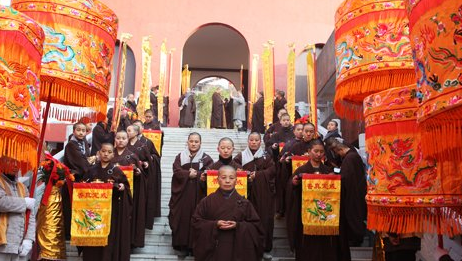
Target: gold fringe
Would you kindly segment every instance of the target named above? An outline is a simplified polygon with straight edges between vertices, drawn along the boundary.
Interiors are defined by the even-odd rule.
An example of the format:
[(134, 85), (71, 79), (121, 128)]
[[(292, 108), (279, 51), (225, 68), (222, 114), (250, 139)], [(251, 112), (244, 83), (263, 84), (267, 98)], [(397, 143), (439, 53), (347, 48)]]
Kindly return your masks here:
[(373, 72), (368, 72), (356, 75), (339, 82), (336, 87), (336, 93), (334, 103), (335, 110), (338, 115), (351, 119), (362, 119), (362, 105), (364, 98), (374, 93), (386, 90), (390, 88), (409, 85), (415, 83), (416, 78), (414, 69), (395, 69), (391, 70), (385, 70)]
[[(51, 95), (51, 102), (54, 103), (74, 106), (89, 107), (96, 112), (90, 116), (95, 122), (97, 113), (106, 114), (108, 99), (108, 94), (98, 90), (94, 87), (90, 87), (86, 85), (68, 82), (68, 81), (44, 75), (41, 75), (41, 100), (46, 102), (48, 97), (49, 88), (52, 88)], [(69, 113), (57, 113), (53, 115), (49, 115), (49, 117), (53, 117), (62, 120), (76, 121), (80, 118), (75, 118), (79, 114)]]
[(338, 235), (339, 233), (339, 227), (337, 226), (327, 226), (303, 225), (303, 233), (306, 235)]
[(394, 207), (384, 206), (368, 205), (368, 209), (367, 226), (369, 230), (375, 230), (379, 232), (389, 232), (401, 234), (414, 233), (434, 233), (447, 235), (451, 237), (462, 233), (462, 225), (459, 220), (462, 218), (462, 206), (438, 207), (433, 207), (429, 206), (423, 207)]
[(30, 170), (35, 170), (37, 167), (37, 158), (38, 138), (30, 134), (10, 129), (0, 129), (0, 157), (3, 156), (9, 157), (18, 160), (21, 164), (21, 171), (23, 175)]
[(75, 237), (71, 237), (71, 241), (70, 244), (74, 246), (102, 246), (100, 247), (107, 246), (108, 244), (108, 239), (107, 237), (103, 238), (97, 238), (81, 237), (77, 237), (73, 236)]

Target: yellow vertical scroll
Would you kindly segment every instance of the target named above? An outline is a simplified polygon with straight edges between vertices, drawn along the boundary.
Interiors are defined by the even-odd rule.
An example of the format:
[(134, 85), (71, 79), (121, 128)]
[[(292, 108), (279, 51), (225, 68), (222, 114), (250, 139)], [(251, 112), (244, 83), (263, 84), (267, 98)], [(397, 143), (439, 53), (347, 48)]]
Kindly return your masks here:
[(310, 105), (310, 112), (309, 116), (310, 118), (310, 122), (313, 123), (315, 127), (315, 131), (317, 131), (317, 96), (316, 75), (315, 77), (316, 71), (316, 63), (315, 65), (316, 58), (316, 54), (315, 45), (309, 45), (306, 47), (307, 53), (307, 72), (308, 94), (308, 102)]
[(249, 125), (250, 127), (252, 123), (253, 107), (253, 106), (256, 101), (257, 94), (258, 88), (258, 67), (259, 57), (258, 53), (253, 55), (252, 64), (251, 84), (250, 91), (250, 97), (249, 116)]
[(123, 104), (124, 89), (125, 85), (125, 73), (126, 69), (127, 51), (127, 44), (126, 42), (132, 38), (132, 35), (128, 33), (123, 33), (121, 37), (121, 43), (119, 47), (120, 48), (122, 48), (122, 53), (121, 57), (118, 58), (121, 59), (121, 67), (120, 72), (117, 72), (120, 74), (120, 78), (118, 84), (118, 89), (116, 93), (117, 95), (115, 102), (114, 109), (115, 116), (113, 120), (113, 126), (117, 126), (118, 127), (120, 120), (120, 114), (121, 108)]
[(151, 64), (152, 52), (150, 44), (150, 40), (151, 36), (144, 36), (142, 42), (142, 79), (141, 90), (137, 107), (137, 111), (140, 119), (144, 120), (144, 112), (150, 108), (150, 90), (152, 81), (151, 76)]
[(262, 55), (262, 68), (263, 80), (264, 102), (264, 118), (265, 126), (268, 127), (272, 123), (273, 117), (273, 109), (274, 87), (273, 61), (272, 51), (272, 47), (267, 44), (264, 44), (264, 49)]
[(190, 65), (186, 64), (182, 72), (182, 81), (181, 79), (182, 94), (185, 94), (190, 87), (190, 83), (191, 71), (189, 71), (189, 66)]
[(164, 101), (163, 101), (165, 90), (167, 83), (167, 57), (168, 57), (166, 45), (166, 40), (164, 40), (161, 46), (160, 55), (160, 64), (159, 83), (159, 87), (157, 100), (158, 104), (158, 112), (157, 117), (160, 123), (163, 123), (163, 105)]
[(287, 60), (287, 110), (290, 117), (291, 122), (293, 123), (295, 119), (295, 87), (296, 89), (295, 80), (295, 60), (296, 56), (295, 51), (295, 46), (292, 42), (289, 46), (290, 49)]

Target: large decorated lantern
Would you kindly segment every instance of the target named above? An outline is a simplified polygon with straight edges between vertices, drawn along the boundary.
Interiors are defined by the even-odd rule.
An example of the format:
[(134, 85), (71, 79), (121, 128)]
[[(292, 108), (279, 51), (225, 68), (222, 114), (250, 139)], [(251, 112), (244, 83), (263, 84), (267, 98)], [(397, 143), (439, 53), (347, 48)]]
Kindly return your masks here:
[(413, 0), (407, 2), (407, 9), (409, 14), (411, 41), (415, 61), (416, 81), (418, 90), (416, 95), (420, 100), (419, 108), (417, 112), (417, 118), (424, 141), (422, 145), (424, 152), (437, 158), (446, 175), (462, 186), (462, 178), (460, 171), (462, 164), (462, 5), (461, 1), (437, 0)]
[(335, 19), (336, 89), (334, 105), (337, 114), (350, 118), (357, 119), (362, 117), (361, 107), (364, 98), (371, 94), (393, 87), (408, 85), (414, 83), (414, 72), (411, 49), (409, 41), (409, 32), (408, 21), (403, 0), (345, 0), (337, 10)]
[(418, 130), (416, 115), (418, 108), (418, 100), (415, 96), (415, 84), (410, 86), (393, 88), (366, 97), (364, 101), (364, 113), (366, 128), (366, 149), (368, 156), (368, 193), (366, 198), (368, 206), (368, 229), (384, 232), (405, 233), (423, 232), (453, 235), (462, 233), (462, 224), (456, 220), (461, 219), (462, 187), (444, 178), (444, 174), (440, 171), (438, 163), (435, 159), (427, 156), (422, 150), (423, 140)]
[(9, 7), (0, 6), (0, 157), (7, 157), (17, 160), (22, 164), (22, 171), (36, 168), (37, 160), (37, 149), (40, 131), (40, 101), (39, 97), (40, 91), (40, 74), (42, 51), (45, 36), (41, 26), (25, 15)]
[(54, 103), (92, 108), (98, 112), (106, 113), (106, 109), (111, 79), (112, 59), (117, 38), (118, 20), (113, 11), (99, 1), (93, 1), (77, 0), (73, 1), (55, 0), (12, 0), (12, 7), (26, 14), (40, 23), (46, 35), (42, 60), (42, 90), (41, 94), (42, 100), (47, 100), (50, 93), (50, 101)]

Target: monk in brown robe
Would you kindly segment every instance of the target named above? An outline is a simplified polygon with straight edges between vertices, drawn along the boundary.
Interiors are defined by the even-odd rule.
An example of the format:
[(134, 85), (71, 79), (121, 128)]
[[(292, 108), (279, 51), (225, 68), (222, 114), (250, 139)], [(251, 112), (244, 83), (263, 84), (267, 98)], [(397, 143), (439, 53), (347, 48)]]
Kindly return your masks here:
[[(90, 162), (94, 162), (96, 157), (92, 156), (90, 158), (90, 148), (85, 138), (86, 134), (86, 124), (79, 122), (73, 125), (73, 133), (70, 137), (65, 149), (63, 162), (69, 169), (75, 178), (75, 182), (80, 182), (91, 166)], [(63, 212), (65, 233), (66, 239), (70, 239), (71, 211), (72, 208), (69, 193), (68, 186), (63, 186), (61, 193), (62, 195)]]
[(261, 134), (265, 134), (264, 117), (264, 100), (263, 95), (261, 92), (257, 94), (257, 100), (253, 105), (252, 122), (251, 131), (253, 132), (257, 132)]
[[(151, 176), (151, 180), (148, 180), (147, 183), (150, 187), (148, 189), (152, 195), (152, 202), (148, 202), (148, 207), (152, 208), (152, 214), (147, 218), (147, 222), (152, 225), (153, 221), (153, 218), (162, 216), (161, 215), (161, 162), (160, 163), (161, 158), (160, 154), (157, 150), (154, 144), (150, 139), (146, 138), (143, 134), (143, 129), (144, 127), (141, 121), (135, 121), (133, 124), (138, 126), (140, 129), (140, 133), (138, 136), (138, 138), (141, 143), (143, 147), (147, 148), (152, 160), (152, 166), (151, 166), (154, 171), (155, 175)], [(162, 137), (161, 148), (163, 145), (163, 132)], [(150, 229), (152, 228), (146, 227)]]
[(224, 105), (221, 94), (221, 88), (218, 88), (214, 94), (212, 96), (212, 106), (211, 119), (210, 128), (226, 128), (225, 120)]
[(180, 112), (179, 127), (186, 127), (190, 128), (194, 126), (195, 122), (196, 114), (196, 107), (194, 95), (195, 94), (191, 91), (186, 92), (188, 93), (182, 95), (179, 100), (178, 103), (179, 109), (180, 107)]
[(100, 161), (96, 165), (92, 166), (83, 179), (86, 182), (92, 182), (98, 180), (107, 183), (113, 183), (112, 205), (111, 216), (111, 226), (108, 238), (108, 245), (104, 247), (83, 247), (83, 261), (126, 261), (130, 259), (130, 241), (125, 239), (130, 238), (130, 226), (125, 225), (130, 218), (132, 201), (130, 194), (130, 187), (127, 179), (123, 172), (116, 166), (111, 161), (114, 156), (114, 148), (112, 144), (104, 143), (99, 151)]
[(192, 218), (194, 255), (196, 260), (207, 261), (213, 261), (217, 260), (224, 261), (244, 260), (253, 261), (261, 260), (263, 250), (264, 232), (258, 216), (251, 203), (236, 192), (235, 187), (237, 179), (235, 170), (232, 166), (224, 165), (219, 170), (218, 181), (220, 188), (215, 192), (202, 200), (198, 205)]
[(192, 248), (190, 229), (190, 224), (191, 218), (199, 201), (205, 197), (206, 192), (201, 186), (199, 180), (202, 174), (209, 165), (213, 164), (213, 159), (201, 149), (201, 137), (199, 133), (194, 132), (188, 135), (187, 148), (176, 156), (173, 166), (173, 172), (171, 190), (171, 196), (169, 204), (170, 212), (168, 216), (169, 220), (169, 224), (172, 231), (172, 245), (175, 250), (180, 251), (179, 257), (185, 257)]
[(261, 137), (259, 133), (251, 133), (248, 137), (248, 147), (234, 158), (235, 162), (243, 167), (243, 169), (249, 172), (248, 185), (248, 197), (259, 215), (261, 222), (265, 231), (264, 258), (269, 260), (272, 256), (268, 253), (272, 250), (274, 224), (275, 204), (275, 168), (273, 160), (261, 147)]
[(297, 169), (294, 173), (292, 180), (294, 197), (293, 198), (294, 206), (292, 216), (297, 217), (292, 224), (291, 222), (291, 227), (295, 232), (293, 238), (288, 238), (293, 241), (295, 248), (296, 260), (305, 261), (314, 261), (323, 260), (330, 261), (351, 260), (347, 239), (342, 241), (339, 235), (326, 236), (316, 235), (305, 235), (303, 232), (302, 216), (301, 207), (302, 197), (301, 174), (334, 174), (332, 169), (322, 163), (322, 161), (325, 155), (324, 145), (321, 140), (315, 139), (310, 142), (308, 153), (310, 161)]
[(272, 136), (273, 135), (279, 132), (282, 127), (280, 122), (279, 120), (282, 115), (288, 113), (286, 109), (282, 108), (284, 109), (279, 110), (277, 115), (278, 115), (277, 121), (273, 122), (266, 131), (263, 138), (264, 144), (267, 144)]
[[(346, 236), (350, 246), (360, 246), (364, 238), (366, 231), (365, 221), (367, 217), (367, 207), (365, 197), (367, 192), (366, 175), (364, 163), (354, 147), (350, 147), (343, 143), (342, 138), (329, 138), (326, 142), (327, 147), (342, 158), (341, 171), (340, 169), (341, 181), (341, 192), (342, 196), (341, 205), (341, 218), (340, 234)], [(342, 227), (342, 220), (344, 225)]]
[[(293, 198), (297, 196), (293, 193), (292, 174), (292, 167), (291, 156), (308, 156), (308, 150), (310, 146), (311, 141), (315, 139), (315, 126), (311, 123), (307, 123), (303, 125), (302, 140), (294, 145), (286, 157), (287, 168), (289, 172), (287, 173), (288, 177), (286, 185), (286, 199), (285, 197), (286, 207), (285, 211), (286, 215), (286, 223), (288, 238), (294, 238), (295, 232), (292, 226), (296, 220), (297, 217), (292, 215), (295, 211), (296, 205)], [(294, 249), (293, 241), (289, 241), (291, 249)]]
[(128, 134), (124, 131), (120, 131), (116, 133), (115, 142), (116, 147), (114, 153), (115, 155), (111, 162), (121, 166), (134, 166), (133, 190), (132, 192), (133, 204), (133, 209), (131, 217), (131, 245), (133, 248), (138, 247), (144, 247), (145, 237), (146, 207), (146, 191), (147, 187), (146, 182), (146, 174), (142, 169), (138, 156), (132, 152), (127, 148), (128, 142)]
[(144, 129), (151, 130), (160, 130), (160, 124), (158, 120), (154, 118), (153, 112), (149, 109), (145, 111), (145, 116)]
[(219, 152), (219, 160), (214, 163), (207, 168), (208, 169), (213, 170), (217, 170), (221, 167), (225, 165), (229, 165), (233, 167), (233, 168), (237, 170), (243, 168), (234, 161), (233, 160), (232, 155), (234, 151), (234, 144), (233, 140), (227, 137), (223, 137), (225, 138), (220, 139), (218, 143), (217, 151)]
[(127, 147), (130, 151), (134, 152), (139, 158), (142, 163), (142, 170), (146, 173), (147, 181), (146, 179), (147, 184), (146, 197), (146, 220), (145, 225), (146, 229), (153, 229), (154, 218), (155, 214), (155, 198), (158, 191), (156, 191), (154, 182), (157, 174), (151, 155), (150, 155), (148, 147), (138, 138), (141, 133), (141, 128), (137, 125), (132, 125), (127, 128), (127, 132), (129, 139)]

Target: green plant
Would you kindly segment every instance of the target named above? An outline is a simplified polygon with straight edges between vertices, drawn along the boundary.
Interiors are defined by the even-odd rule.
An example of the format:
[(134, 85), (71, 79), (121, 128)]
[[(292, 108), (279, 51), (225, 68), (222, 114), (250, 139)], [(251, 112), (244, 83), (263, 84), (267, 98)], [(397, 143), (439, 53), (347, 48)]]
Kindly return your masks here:
[[(195, 92), (196, 109), (197, 113), (196, 120), (196, 127), (201, 128), (209, 128), (212, 108), (212, 95), (217, 89), (222, 87), (216, 86), (207, 86), (204, 92)], [(228, 89), (223, 89), (221, 93), (223, 98), (230, 98), (230, 93)]]

